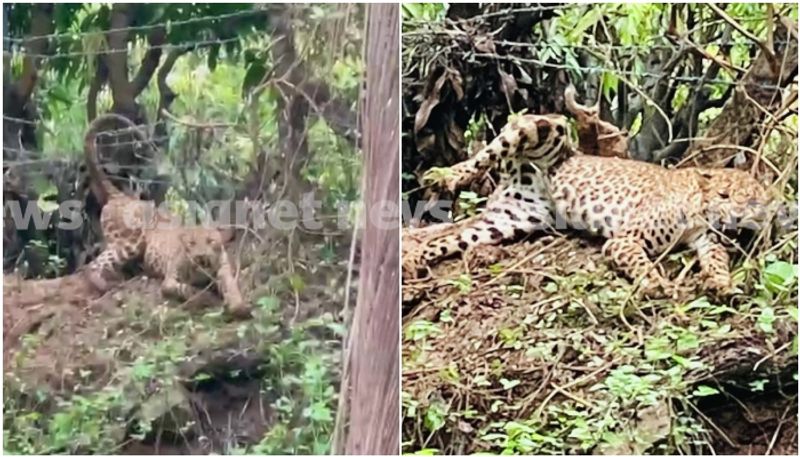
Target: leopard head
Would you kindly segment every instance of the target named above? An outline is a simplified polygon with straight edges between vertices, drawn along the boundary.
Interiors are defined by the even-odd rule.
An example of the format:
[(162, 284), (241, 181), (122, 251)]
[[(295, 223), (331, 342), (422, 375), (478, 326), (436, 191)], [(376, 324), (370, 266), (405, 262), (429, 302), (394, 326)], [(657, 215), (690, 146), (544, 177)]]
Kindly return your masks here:
[(729, 230), (746, 229), (755, 231), (759, 230), (768, 224), (775, 200), (771, 196), (764, 186), (749, 174), (741, 170), (733, 169), (699, 169), (702, 181), (703, 195), (707, 216), (710, 222), (720, 224), (720, 229)]
[(501, 136), (507, 136), (512, 140), (507, 142), (512, 145), (517, 142), (517, 148), (521, 150), (525, 158), (531, 160), (541, 168), (547, 168), (564, 159), (571, 153), (572, 147), (569, 132), (569, 125), (566, 116), (555, 114), (546, 114), (544, 115), (522, 115), (518, 116), (505, 126)]
[(220, 237), (209, 231), (193, 231), (189, 230), (182, 234), (180, 240), (184, 247), (191, 264), (204, 271), (213, 277), (218, 265), (220, 256), (220, 250), (223, 248)]

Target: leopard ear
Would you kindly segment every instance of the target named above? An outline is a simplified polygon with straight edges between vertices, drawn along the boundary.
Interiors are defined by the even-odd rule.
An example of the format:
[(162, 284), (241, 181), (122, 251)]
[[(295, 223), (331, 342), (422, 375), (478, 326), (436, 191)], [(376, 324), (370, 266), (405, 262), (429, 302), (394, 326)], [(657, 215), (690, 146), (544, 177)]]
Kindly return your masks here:
[(223, 228), (219, 228), (217, 229), (222, 239), (222, 242), (225, 243), (232, 241), (235, 237), (236, 233), (236, 229), (233, 227), (225, 227)]

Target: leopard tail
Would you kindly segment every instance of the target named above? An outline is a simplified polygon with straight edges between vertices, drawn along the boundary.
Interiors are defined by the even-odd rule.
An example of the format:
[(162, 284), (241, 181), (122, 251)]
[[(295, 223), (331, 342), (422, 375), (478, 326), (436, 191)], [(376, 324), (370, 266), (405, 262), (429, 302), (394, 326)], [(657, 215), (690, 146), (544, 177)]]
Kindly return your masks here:
[(94, 194), (100, 204), (104, 205), (109, 199), (125, 195), (124, 193), (115, 187), (99, 165), (97, 156), (96, 139), (97, 136), (107, 123), (114, 121), (124, 124), (133, 131), (140, 141), (146, 142), (147, 138), (136, 125), (126, 117), (113, 113), (107, 113), (97, 117), (90, 123), (87, 131), (84, 137), (84, 149), (85, 159), (91, 182), (91, 187)]

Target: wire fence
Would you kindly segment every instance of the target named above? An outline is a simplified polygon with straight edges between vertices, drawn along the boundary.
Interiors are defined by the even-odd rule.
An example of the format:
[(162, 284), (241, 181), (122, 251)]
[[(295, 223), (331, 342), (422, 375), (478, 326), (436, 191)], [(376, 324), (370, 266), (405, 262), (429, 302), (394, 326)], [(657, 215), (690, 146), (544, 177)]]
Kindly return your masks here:
[(13, 43), (23, 43), (27, 40), (34, 39), (49, 39), (60, 38), (79, 39), (88, 36), (93, 36), (99, 34), (119, 32), (136, 32), (147, 31), (162, 28), (176, 27), (207, 22), (219, 21), (257, 15), (264, 15), (269, 11), (266, 9), (254, 9), (216, 15), (212, 15), (182, 20), (171, 21), (135, 26), (131, 26), (86, 32), (63, 32), (40, 35), (33, 35), (23, 38), (17, 38), (8, 36), (4, 36), (2, 40)]
[[(657, 42), (667, 39), (663, 36), (648, 37), (649, 43), (626, 44), (584, 43), (557, 43), (546, 40), (530, 43), (491, 39), (497, 31), (492, 31), (489, 37), (494, 45), (504, 47), (505, 54), (460, 49), (456, 46), (451, 46), (455, 53), (460, 54), (465, 59), (503, 60), (518, 63), (527, 63), (543, 68), (570, 71), (587, 75), (602, 73), (608, 73), (633, 79), (643, 78), (666, 79), (681, 83), (692, 84), (717, 84), (731, 87), (744, 86), (780, 91), (787, 88), (775, 84), (698, 76), (679, 75), (674, 72), (661, 72), (629, 70), (607, 65), (617, 58), (630, 54), (650, 54), (654, 51), (679, 51), (693, 46), (703, 48), (707, 53), (709, 47), (729, 48), (735, 46), (746, 46), (750, 48), (757, 48), (758, 44), (751, 40), (724, 41), (721, 37), (703, 44), (687, 43), (666, 44)], [(604, 59), (600, 66), (589, 67), (571, 63), (558, 63), (534, 57), (546, 52), (560, 53), (566, 50), (585, 50), (600, 60)], [(548, 12), (587, 7), (585, 5), (572, 4), (568, 5), (542, 5), (530, 7), (512, 7), (501, 10), (451, 22), (472, 22), (481, 19), (534, 12)], [(469, 37), (471, 42), (475, 37), (475, 33), (453, 28), (445, 29), (439, 28), (441, 24), (420, 20), (405, 21), (423, 26), (421, 30), (405, 31), (402, 36), (412, 46), (414, 36), (444, 35)], [(738, 22), (756, 22), (768, 20), (764, 17), (753, 17), (733, 18)], [(775, 40), (772, 45), (785, 46), (798, 41)], [(523, 50), (518, 55), (513, 52), (514, 48)], [(717, 24), (725, 22), (721, 20), (708, 21)], [(613, 56), (608, 53), (613, 51), (618, 54)], [(560, 55), (561, 60), (566, 60), (566, 56)], [(797, 84), (797, 76), (791, 83)]]

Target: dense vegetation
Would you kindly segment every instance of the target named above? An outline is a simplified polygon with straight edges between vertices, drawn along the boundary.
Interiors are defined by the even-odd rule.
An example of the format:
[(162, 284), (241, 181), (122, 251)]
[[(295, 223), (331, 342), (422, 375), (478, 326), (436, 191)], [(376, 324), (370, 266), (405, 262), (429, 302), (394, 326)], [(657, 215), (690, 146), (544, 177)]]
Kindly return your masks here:
[[(323, 202), (315, 215), (323, 228), (280, 230), (256, 226), (252, 220), (239, 227), (234, 248), (241, 286), (256, 309), (252, 321), (232, 323), (216, 308), (199, 315), (162, 302), (157, 283), (135, 281), (91, 304), (52, 301), (14, 308), (7, 298), (3, 326), (18, 338), (4, 340), (4, 450), (11, 453), (35, 454), (60, 453), (170, 452), (325, 453), (331, 449), (341, 373), (342, 348), (357, 280), (350, 276), (352, 231), (360, 198), (362, 164), (356, 119), (363, 77), (364, 7), (357, 5), (149, 4), (4, 4), (4, 204), (14, 202), (53, 217), (48, 230), (12, 226), (5, 211), (4, 272), (22, 276), (45, 288), (48, 280), (75, 272), (97, 253), (99, 206), (84, 190), (83, 135), (89, 120), (112, 110), (145, 125), (158, 149), (144, 158), (124, 142), (100, 151), (107, 172), (118, 186), (162, 203), (179, 214), (202, 210), (188, 204), (243, 199), (263, 201), (266, 209), (279, 198), (297, 202), (311, 191)], [(89, 223), (74, 232), (56, 228), (58, 203), (82, 198)]]
[[(784, 200), (783, 228), (761, 232), (734, 255), (734, 279), (741, 292), (724, 301), (702, 293), (685, 300), (636, 300), (630, 294), (630, 284), (606, 265), (597, 242), (568, 234), (532, 236), (517, 244), (484, 250), (438, 266), (430, 278), (404, 285), (403, 356), (403, 451), (422, 455), (483, 452), (509, 454), (634, 453), (796, 453), (797, 405), (797, 15), (797, 5), (731, 4), (726, 6), (649, 4), (543, 5), (403, 4), (403, 192), (411, 205), (449, 196), (422, 179), (429, 170), (459, 162), (517, 113), (566, 113), (563, 91), (572, 82), (585, 105), (598, 105), (601, 118), (628, 134), (627, 156), (668, 166), (726, 166), (747, 169)], [(459, 195), (454, 217), (478, 213), (494, 183), (486, 178)], [(672, 278), (692, 275), (692, 254), (676, 251), (661, 261)], [(429, 215), (418, 214), (406, 223), (425, 224)]]

